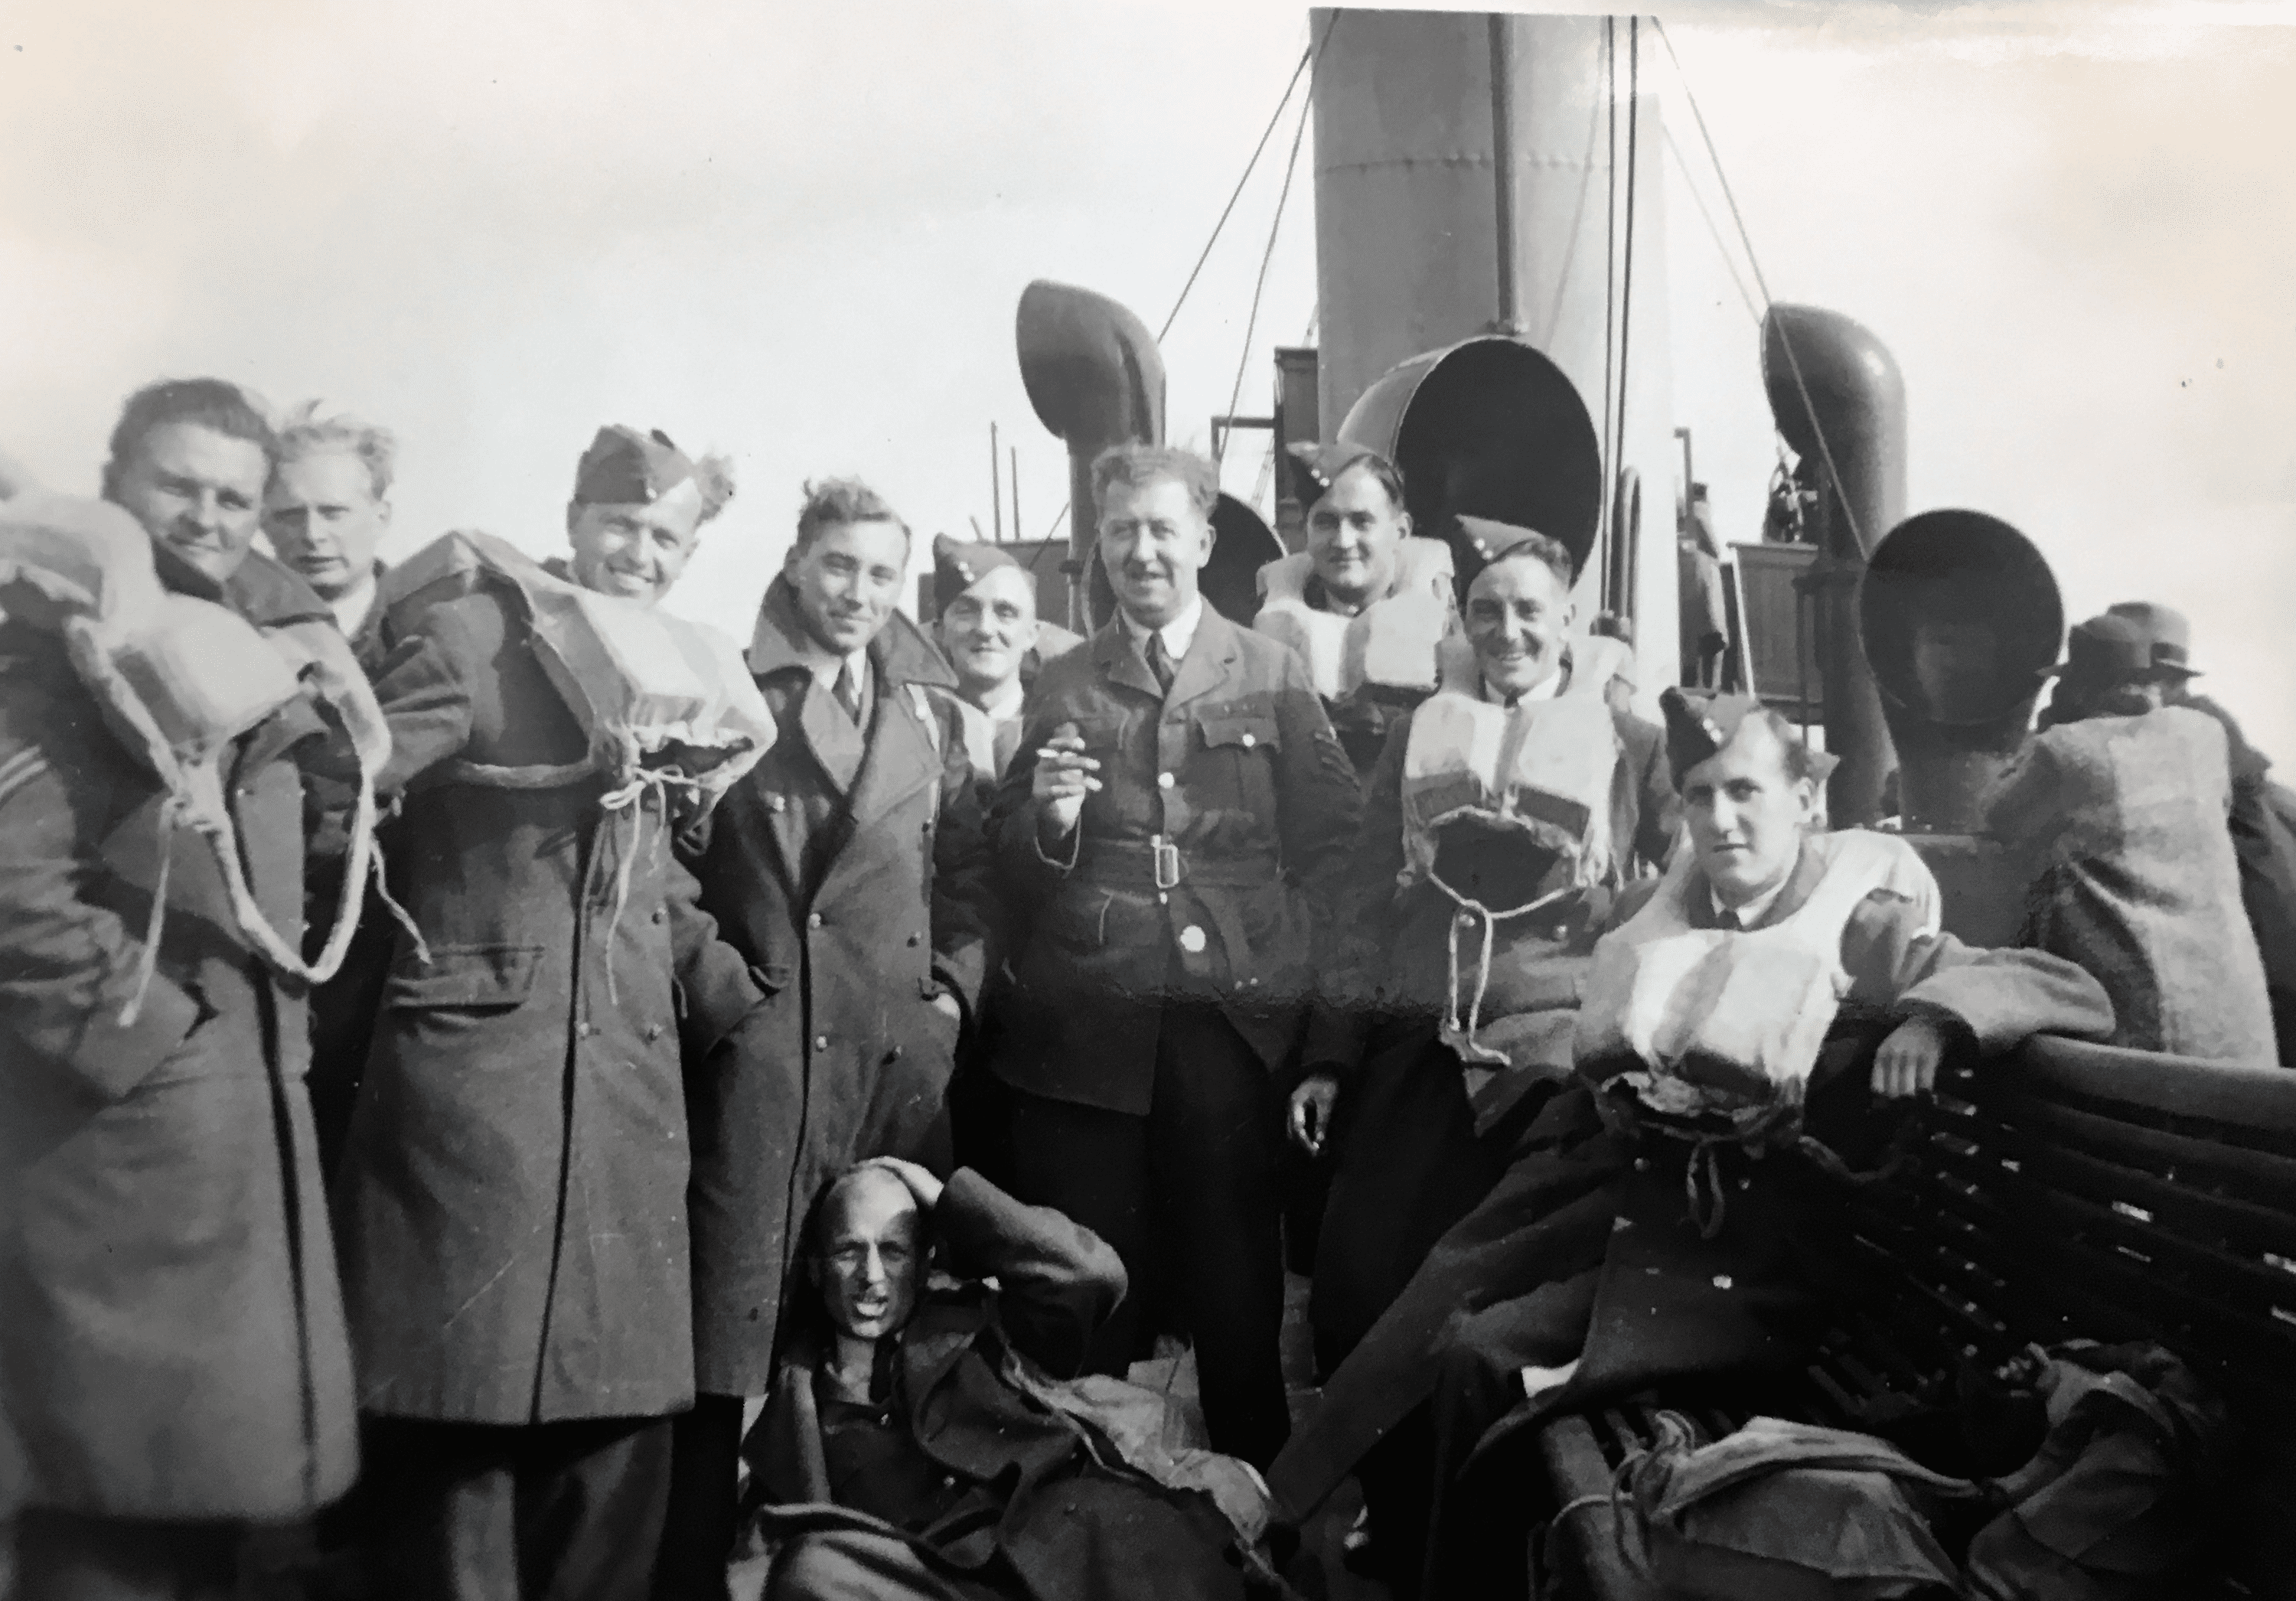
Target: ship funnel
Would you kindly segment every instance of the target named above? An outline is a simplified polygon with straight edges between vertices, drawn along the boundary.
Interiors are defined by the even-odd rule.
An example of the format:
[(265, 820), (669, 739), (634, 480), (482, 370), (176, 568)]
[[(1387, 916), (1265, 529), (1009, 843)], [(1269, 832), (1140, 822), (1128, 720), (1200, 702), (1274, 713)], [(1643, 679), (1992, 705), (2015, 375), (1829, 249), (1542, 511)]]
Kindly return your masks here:
[(1575, 577), (1595, 547), (1604, 490), (1601, 448), (1592, 419), (1575, 385), (1550, 358), (1521, 340), (1497, 335), (1474, 338), (1413, 357), (1391, 368), (1361, 394), (1340, 427), (1339, 439), (1382, 452), (1401, 470), (1416, 531), (1448, 541), (1462, 586), (1472, 579), (1479, 561), (1456, 530), (1458, 515), (1479, 516), (1531, 528), (1557, 539), (1570, 552)]
[[(1070, 628), (1087, 633), (1112, 615), (1115, 599), (1096, 559), (1096, 509), (1091, 486), (1091, 464), (1103, 450), (1121, 443), (1161, 443), (1165, 436), (1165, 371), (1155, 340), (1137, 316), (1111, 299), (1078, 287), (1038, 280), (1023, 291), (1016, 318), (1016, 342), (1024, 386), (1040, 422), (1069, 447), (1070, 472)], [(1259, 569), (1285, 554), (1281, 540), (1249, 505), (1223, 492), (1214, 511), (1215, 548), (1200, 580), (1204, 599), (1233, 620), (1248, 622), (1255, 612)]]
[(1900, 804), (1907, 832), (1939, 833), (1975, 833), (1980, 796), (2024, 737), (2046, 670), (2056, 661), (2064, 624), (2060, 594), (2047, 562), (2032, 543), (2008, 522), (1972, 510), (1939, 510), (1911, 517), (1886, 535), (1873, 554), (1859, 600), (1864, 646), (1899, 761)]

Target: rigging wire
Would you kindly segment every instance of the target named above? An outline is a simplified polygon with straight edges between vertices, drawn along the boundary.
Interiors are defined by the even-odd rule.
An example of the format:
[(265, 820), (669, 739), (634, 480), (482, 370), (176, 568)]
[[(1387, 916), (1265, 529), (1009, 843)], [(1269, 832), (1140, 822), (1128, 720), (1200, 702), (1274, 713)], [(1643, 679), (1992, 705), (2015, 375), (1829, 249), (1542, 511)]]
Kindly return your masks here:
[[(1250, 359), (1252, 337), (1268, 271), (1272, 260), (1312, 104), (1312, 97), (1302, 107), (1278, 197), (1267, 242), (1255, 283), (1237, 374), (1226, 413), (1233, 418)], [(1221, 466), (1232, 427), (1219, 433), (1214, 455), (1215, 468)]]
[[(1608, 141), (1605, 162), (1606, 194), (1603, 401), (1600, 455), (1606, 480), (1614, 475), (1616, 460), (1612, 433), (1615, 314), (1617, 309), (1616, 286), (1618, 185), (1615, 17), (1603, 17), (1603, 94), (1607, 111)], [(1597, 540), (1606, 571), (1611, 564), (1611, 498), (1606, 493), (1598, 507)]]
[[(1766, 311), (1775, 309), (1746, 226), (1711, 135), (1662, 19), (1654, 19), (1654, 24), (1673, 63), (1726, 202)], [(1782, 323), (1777, 325), (1778, 343), (1784, 354), (1808, 421), (1858, 549), (1868, 548), (1854, 507), (1849, 505), (1832, 448), (1816, 411), (1791, 338)]]
[[(1320, 46), (1311, 46), (1302, 53), (1283, 94), (1256, 145), (1171, 309), (1156, 336), (1159, 345), (1168, 333), (1234, 209), (1267, 144)], [(1337, 21), (1337, 12), (1325, 28), (1324, 41), (1328, 42), (1331, 26)]]
[[(1639, 15), (1629, 18), (1628, 135), (1624, 241), (1619, 308), (1618, 417), (1616, 438), (1621, 458), (1626, 453), (1632, 296), (1636, 238), (1636, 172), (1638, 164), (1639, 84)], [(1631, 587), (1631, 574), (1623, 571), (1623, 553), (1613, 550), (1614, 571), (1622, 590)], [(1614, 544), (1631, 536), (1620, 530), (1614, 513), (1611, 526)], [(1611, 483), (1606, 486), (1606, 499), (1615, 498), (1615, 487), (1623, 475), (1614, 468)]]
[(1729, 247), (1702, 194), (1700, 185), (1673, 135), (1670, 125), (1660, 125), (1665, 144), (1683, 177), (1685, 190), (1690, 193), (1744, 307), (1757, 323), (1763, 314), (1751, 291), (1747, 288)]

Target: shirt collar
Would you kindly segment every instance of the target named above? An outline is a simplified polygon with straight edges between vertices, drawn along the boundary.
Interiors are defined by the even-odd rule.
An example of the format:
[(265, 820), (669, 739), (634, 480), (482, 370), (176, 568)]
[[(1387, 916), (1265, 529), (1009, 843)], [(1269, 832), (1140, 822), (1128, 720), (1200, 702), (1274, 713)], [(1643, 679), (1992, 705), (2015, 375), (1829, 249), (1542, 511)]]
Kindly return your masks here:
[(1020, 716), (1025, 700), (1026, 685), (1016, 679), (1001, 694), (989, 702), (980, 706), (979, 710), (995, 724), (1008, 721)]
[(360, 585), (334, 600), (327, 603), (340, 632), (348, 638), (356, 637), (372, 614), (379, 592), (379, 585), (375, 572), (370, 572)]
[(1203, 602), (1201, 594), (1193, 598), (1179, 615), (1159, 628), (1152, 629), (1119, 609), (1119, 613), (1128, 634), (1144, 650), (1148, 636), (1152, 632), (1161, 635), (1168, 657), (1175, 665), (1184, 659), (1201, 620)]
[(1514, 703), (1544, 702), (1554, 699), (1561, 694), (1566, 678), (1565, 669), (1559, 669), (1538, 686), (1510, 700), (1492, 688), (1487, 681), (1479, 677), (1481, 698), (1488, 703), (1504, 707)]
[(1723, 927), (1746, 931), (1756, 927), (1793, 882), (1794, 874), (1790, 871), (1772, 887), (1734, 910), (1723, 906), (1709, 886), (1708, 893), (1718, 922)]

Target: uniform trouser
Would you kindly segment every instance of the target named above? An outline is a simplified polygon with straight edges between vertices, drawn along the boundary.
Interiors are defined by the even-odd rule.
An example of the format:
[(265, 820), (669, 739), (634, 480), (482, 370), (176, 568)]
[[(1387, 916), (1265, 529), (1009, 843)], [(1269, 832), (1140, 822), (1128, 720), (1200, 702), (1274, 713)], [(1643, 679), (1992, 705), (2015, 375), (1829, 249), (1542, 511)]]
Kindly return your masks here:
[(1115, 1313), (1095, 1336), (1087, 1370), (1121, 1375), (1140, 1349), (1147, 1318), (1160, 1291), (1169, 1294), (1193, 1342), (1202, 1405), (1213, 1448), (1266, 1467), (1290, 1433), (1280, 1350), (1283, 1298), (1279, 1172), (1282, 1108), (1260, 1056), (1214, 1006), (1175, 1003), (1161, 1012), (1150, 1112), (1140, 1117), (1018, 1093), (1013, 1121), (1014, 1175), (1019, 1199), (1058, 1209), (1102, 1236), (1123, 1259), (1130, 1287)]
[[(16, 1601), (223, 1601), (235, 1594), (245, 1526), (235, 1523), (173, 1523), (33, 1510), (23, 1514), (16, 1528), (15, 1588), (4, 1591)], [(0, 1563), (0, 1580), (6, 1578), (4, 1563)]]
[(725, 1595), (726, 1565), (738, 1527), (737, 1483), (744, 1404), (742, 1397), (700, 1394), (693, 1408), (675, 1419), (670, 1488), (653, 1593), (662, 1601), (717, 1601)]
[(381, 1594), (449, 1601), (643, 1601), (648, 1593), (669, 1480), (671, 1422), (666, 1418), (572, 1421), (509, 1426), (371, 1417), (365, 1432), (366, 1475), (359, 1492), (365, 1509), (364, 1564)]

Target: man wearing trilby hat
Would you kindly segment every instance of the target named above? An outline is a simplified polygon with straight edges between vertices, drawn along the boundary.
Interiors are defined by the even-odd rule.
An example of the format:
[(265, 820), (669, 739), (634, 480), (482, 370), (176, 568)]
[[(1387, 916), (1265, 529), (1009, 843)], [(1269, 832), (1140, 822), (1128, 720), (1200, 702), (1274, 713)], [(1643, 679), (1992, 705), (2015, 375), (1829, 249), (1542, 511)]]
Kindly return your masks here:
[(2256, 937), (2243, 912), (2241, 873), (2227, 823), (2236, 795), (2226, 728), (2198, 709), (2162, 703), (2165, 692), (2190, 676), (2182, 642), (2161, 626), (2162, 608), (2144, 608), (2138, 616), (2112, 612), (2075, 627), (2043, 725), (1985, 800), (1987, 827), (2017, 851), (2029, 880), (2024, 943), (2077, 961), (2111, 986), (2119, 1018), (2114, 1044), (2178, 1055), (2258, 1063), (2278, 1060), (2265, 972)]
[(1458, 631), (1451, 552), (1444, 542), (1414, 538), (1399, 472), (1384, 456), (1361, 445), (1295, 442), (1281, 458), (1305, 512), (1308, 548), (1263, 566), (1258, 576), (1262, 605), (1252, 627), (1299, 651), (1358, 773), (1367, 776), (1384, 745), (1388, 726), (1437, 687), (1437, 645)]
[[(1611, 710), (1611, 680), (1629, 667), (1622, 641), (1571, 637), (1571, 559), (1560, 543), (1523, 527), (1463, 516), (1460, 527), (1480, 565), (1467, 592), (1465, 632), (1430, 654), (1442, 686), (1394, 721), (1370, 782), (1341, 925), (1351, 952), (1340, 985), (1357, 1024), (1354, 1060), (1315, 1059), (1291, 1103), (1292, 1137), (1311, 1152), (1336, 1142), (1339, 1158), (1316, 1259), (1312, 1312), (1320, 1365), (1329, 1373), (1380, 1317), (1429, 1248), (1500, 1176), (1509, 1135), (1569, 1073), (1573, 1000), (1595, 926), (1632, 872), (1665, 860), (1676, 817), (1656, 727)], [(1362, 1466), (1375, 1550), (1414, 1552), (1424, 1466), (1406, 1439), (1389, 1443)]]
[(2162, 694), (2165, 703), (2188, 707), (2216, 718), (2226, 731), (2231, 764), (2232, 798), (2229, 824), (2239, 870), (2243, 902), (2264, 963), (2280, 1063), (2296, 1066), (2296, 794), (2269, 777), (2270, 760), (2248, 743), (2237, 721), (2213, 697), (2194, 692), (2193, 680), (2202, 676), (2190, 661), (2190, 626), (2181, 612), (2155, 603), (2115, 603), (2107, 612), (2135, 623), (2151, 642), (2154, 669), (2163, 676)]
[(367, 1564), (391, 1594), (473, 1597), (537, 1594), (644, 1596), (672, 1477), (671, 1421), (694, 1397), (686, 1195), (689, 1170), (685, 1064), (705, 1074), (758, 1071), (757, 1050), (739, 1028), (764, 998), (743, 956), (718, 938), (667, 836), (706, 807), (719, 765), (757, 759), (771, 727), (734, 647), (655, 611), (732, 489), (722, 463), (689, 458), (661, 434), (608, 426), (581, 456), (565, 519), (571, 557), (541, 565), (484, 535), (447, 535), (390, 571), (377, 602), (383, 654), (374, 678), (396, 746), (380, 788), (403, 798), (402, 840), (389, 876), (405, 915), (333, 1190), (369, 1453), (363, 1534)]
[(1575, 1077), (1521, 1130), (1499, 1185), (1430, 1252), (1411, 1284), (1325, 1386), (1320, 1409), (1268, 1475), (1280, 1504), (1294, 1515), (1313, 1507), (1392, 1419), (1431, 1393), (1430, 1454), (1420, 1465), (1435, 1488), (1423, 1594), (1477, 1594), (1496, 1563), (1519, 1570), (1526, 1530), (1518, 1466), (1492, 1467), (1527, 1425), (1679, 1375), (1780, 1372), (1807, 1349), (1808, 1296), (1794, 1275), (1785, 1227), (1841, 1215), (1831, 1197), (1867, 1100), (1925, 1092), (1949, 1049), (1997, 1052), (2039, 1030), (2098, 1039), (2112, 1029), (2112, 1006), (2099, 984), (2069, 963), (2030, 951), (1972, 951), (1938, 931), (1935, 881), (1912, 849), (1893, 834), (1814, 832), (1825, 764), (1775, 714), (1737, 696), (1698, 705), (1671, 688), (1664, 695), (1667, 762), (1680, 793), (1686, 841), (1662, 877), (1621, 892), (1584, 973), (1569, 1047)]

